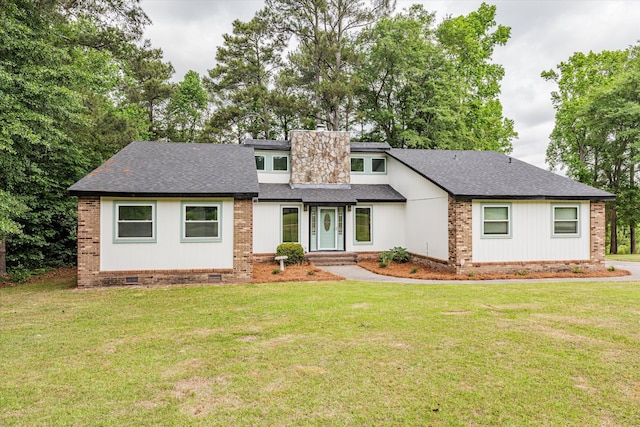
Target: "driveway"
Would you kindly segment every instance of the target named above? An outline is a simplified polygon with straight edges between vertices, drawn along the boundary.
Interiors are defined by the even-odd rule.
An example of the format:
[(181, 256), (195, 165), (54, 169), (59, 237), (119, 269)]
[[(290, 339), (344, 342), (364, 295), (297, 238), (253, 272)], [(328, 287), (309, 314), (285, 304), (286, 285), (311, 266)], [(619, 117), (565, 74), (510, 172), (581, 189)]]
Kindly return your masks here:
[(484, 283), (490, 284), (532, 282), (565, 282), (572, 281), (587, 282), (591, 281), (595, 282), (610, 281), (640, 281), (640, 263), (619, 261), (606, 261), (606, 267), (614, 266), (617, 269), (622, 269), (630, 271), (631, 275), (627, 276), (604, 278), (588, 278), (588, 277), (576, 279), (559, 278), (541, 279), (473, 280), (457, 280), (453, 281), (441, 280), (426, 280), (406, 278), (402, 278), (380, 275), (376, 274), (356, 265), (336, 266), (321, 266), (322, 269), (341, 276), (348, 280), (375, 282), (422, 284), (439, 284)]

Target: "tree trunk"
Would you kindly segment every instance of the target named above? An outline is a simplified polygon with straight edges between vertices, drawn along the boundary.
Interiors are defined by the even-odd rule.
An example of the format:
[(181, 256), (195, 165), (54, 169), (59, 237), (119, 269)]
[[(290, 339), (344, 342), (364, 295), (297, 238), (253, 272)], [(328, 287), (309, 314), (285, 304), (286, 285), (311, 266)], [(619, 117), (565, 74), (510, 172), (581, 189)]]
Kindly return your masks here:
[(610, 247), (609, 254), (617, 254), (618, 243), (617, 242), (617, 216), (616, 209), (615, 205), (611, 207), (610, 216)]
[(630, 223), (630, 253), (635, 255), (636, 251), (636, 226), (633, 222), (631, 225)]
[(0, 242), (0, 276), (4, 276), (7, 272), (6, 267), (6, 238), (7, 237), (3, 236)]

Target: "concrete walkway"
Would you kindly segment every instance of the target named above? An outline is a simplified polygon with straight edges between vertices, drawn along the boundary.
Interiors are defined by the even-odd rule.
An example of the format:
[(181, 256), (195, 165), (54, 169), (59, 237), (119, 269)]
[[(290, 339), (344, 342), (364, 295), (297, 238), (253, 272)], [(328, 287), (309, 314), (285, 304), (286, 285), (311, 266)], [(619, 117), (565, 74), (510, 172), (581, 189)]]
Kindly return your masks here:
[(356, 265), (336, 266), (323, 266), (319, 268), (343, 277), (348, 280), (389, 283), (430, 284), (450, 284), (481, 283), (491, 284), (533, 282), (563, 282), (572, 281), (587, 282), (591, 281), (595, 282), (610, 281), (640, 281), (640, 263), (617, 261), (606, 261), (606, 267), (614, 266), (617, 269), (622, 269), (630, 271), (632, 275), (618, 277), (600, 278), (570, 278), (530, 279), (486, 280), (456, 280), (452, 281), (442, 280), (426, 280), (406, 278), (402, 278), (380, 275), (371, 272)]

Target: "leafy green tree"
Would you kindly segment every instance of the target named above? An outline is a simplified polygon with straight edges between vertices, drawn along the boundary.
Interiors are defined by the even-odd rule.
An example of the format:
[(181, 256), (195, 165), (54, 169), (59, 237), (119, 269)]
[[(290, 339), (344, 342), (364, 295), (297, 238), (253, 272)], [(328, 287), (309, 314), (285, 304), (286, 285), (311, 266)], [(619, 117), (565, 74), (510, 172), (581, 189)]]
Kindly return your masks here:
[(462, 86), (462, 97), (460, 101), (464, 103), (466, 108), (465, 128), (469, 131), (471, 138), (470, 144), (465, 148), (494, 150), (504, 152), (510, 152), (512, 148), (511, 140), (518, 135), (514, 130), (513, 121), (503, 116), (502, 106), (499, 97), (501, 80), (504, 76), (504, 70), (502, 66), (491, 61), (495, 47), (506, 44), (510, 37), (510, 28), (502, 25), (497, 25), (495, 19), (496, 7), (482, 2), (478, 10), (462, 16), (445, 19), (437, 28), (437, 38), (445, 49), (448, 57), (452, 59), (456, 71), (454, 79)]
[(103, 103), (110, 99), (118, 73), (113, 48), (117, 37), (123, 47), (137, 35), (137, 25), (144, 20), (136, 1), (122, 0), (75, 2), (20, 0), (12, 1), (0, 0), (0, 126), (0, 192), (1, 196), (0, 221), (7, 248), (6, 261), (10, 270), (31, 269), (75, 262), (76, 201), (67, 195), (66, 188), (86, 173), (95, 159), (91, 153), (97, 144), (82, 139), (94, 125), (91, 116), (90, 104), (97, 99)]
[(355, 92), (355, 83), (351, 76), (358, 57), (357, 48), (353, 43), (359, 30), (392, 10), (395, 3), (389, 0), (375, 0), (367, 4), (361, 0), (267, 0), (267, 7), (274, 13), (277, 24), (282, 32), (295, 37), (297, 48), (288, 56), (298, 75), (298, 84), (305, 88), (310, 97), (315, 100), (317, 112), (316, 123), (326, 123), (329, 130), (341, 130), (347, 128), (346, 109)]
[(168, 138), (173, 141), (194, 141), (196, 136), (196, 132), (201, 126), (203, 115), (207, 107), (208, 100), (207, 93), (202, 84), (199, 74), (191, 69), (185, 75), (183, 81), (179, 83), (173, 92), (168, 105), (167, 123), (168, 129)]
[(224, 119), (229, 120), (228, 125), (237, 126), (236, 133), (229, 130), (225, 133), (242, 135), (246, 132), (253, 138), (262, 137), (268, 139), (272, 137), (272, 125), (271, 92), (275, 77), (282, 65), (282, 53), (286, 45), (285, 35), (275, 30), (272, 18), (267, 9), (262, 9), (247, 23), (237, 20), (233, 22), (233, 34), (224, 34), (224, 45), (218, 48), (216, 56), (217, 66), (209, 71), (208, 88), (217, 110), (212, 117), (212, 122), (209, 128), (224, 128)]
[(161, 49), (152, 49), (150, 40), (145, 40), (142, 46), (138, 47), (133, 45), (130, 46), (128, 55), (122, 59), (122, 64), (125, 74), (125, 78), (122, 89), (128, 102), (139, 106), (147, 110), (148, 132), (153, 140), (166, 138), (166, 125), (165, 108), (171, 96), (173, 89), (170, 79), (175, 71), (172, 65), (163, 61), (163, 53)]
[[(495, 39), (482, 43), (487, 49), (476, 60), (476, 64), (462, 65), (458, 44), (463, 42), (470, 46), (480, 43), (492, 24), (487, 19), (476, 25), (476, 15), (492, 14), (495, 10), (481, 10), (466, 17), (450, 18), (436, 28), (433, 15), (419, 5), (414, 5), (407, 11), (391, 17), (383, 17), (361, 34), (364, 56), (358, 68), (357, 76), (360, 83), (359, 100), (359, 112), (364, 122), (362, 127), (369, 130), (362, 135), (363, 139), (384, 140), (397, 147), (463, 149), (489, 149), (506, 152), (511, 150), (511, 140), (514, 136), (512, 121), (503, 118), (499, 95), (500, 66), (489, 63)], [(485, 73), (481, 78), (472, 72), (473, 66)], [(490, 79), (485, 69), (495, 70)], [(478, 86), (490, 84), (491, 90)], [(454, 37), (456, 31), (465, 35)], [(469, 27), (475, 28), (475, 32), (470, 32)]]
[(635, 252), (635, 227), (638, 221), (638, 185), (636, 175), (640, 137), (640, 70), (636, 47), (623, 51), (606, 51), (586, 54), (576, 53), (565, 62), (560, 63), (557, 70), (550, 70), (542, 73), (542, 77), (558, 83), (558, 91), (552, 92), (552, 101), (556, 110), (556, 122), (547, 151), (547, 160), (553, 168), (563, 164), (569, 176), (619, 195), (617, 202), (608, 204), (608, 216), (610, 232), (610, 253), (617, 253), (619, 220), (627, 224), (632, 234), (632, 246)]

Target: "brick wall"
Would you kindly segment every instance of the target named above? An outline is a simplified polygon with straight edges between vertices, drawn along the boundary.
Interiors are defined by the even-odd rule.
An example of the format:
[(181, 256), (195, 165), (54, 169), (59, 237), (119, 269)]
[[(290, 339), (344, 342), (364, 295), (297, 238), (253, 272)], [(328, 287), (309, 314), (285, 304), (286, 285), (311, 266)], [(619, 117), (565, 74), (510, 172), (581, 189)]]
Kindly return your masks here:
[(100, 199), (96, 197), (79, 197), (78, 202), (78, 286), (83, 288), (90, 287), (122, 285), (140, 285), (147, 286), (156, 285), (189, 284), (243, 283), (252, 281), (253, 204), (251, 200), (234, 200), (234, 246), (233, 269), (152, 270), (120, 271), (100, 271)]
[(78, 197), (78, 219), (77, 242), (78, 282), (79, 287), (91, 286), (100, 271), (100, 197)]
[(591, 261), (594, 266), (601, 268), (605, 268), (606, 234), (606, 227), (605, 206), (605, 202), (590, 202), (590, 214), (591, 254)]
[(472, 202), (469, 200), (456, 200), (449, 195), (448, 223), (449, 247), (449, 256), (448, 263), (450, 270), (459, 273), (463, 272), (472, 259)]
[(250, 282), (252, 279), (253, 228), (253, 205), (252, 200), (235, 200), (234, 205), (234, 243), (233, 272), (236, 282)]

